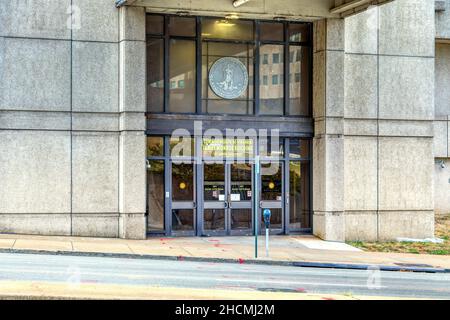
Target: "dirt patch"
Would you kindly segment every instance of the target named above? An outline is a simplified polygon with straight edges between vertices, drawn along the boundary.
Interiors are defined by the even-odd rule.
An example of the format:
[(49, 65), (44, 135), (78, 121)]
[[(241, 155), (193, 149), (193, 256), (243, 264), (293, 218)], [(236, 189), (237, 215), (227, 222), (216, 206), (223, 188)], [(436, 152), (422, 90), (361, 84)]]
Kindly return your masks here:
[(445, 215), (436, 215), (435, 228), (435, 236), (445, 240), (443, 244), (427, 243), (392, 242), (361, 242), (363, 241), (348, 242), (349, 244), (365, 251), (376, 252), (385, 252), (408, 253), (422, 254), (445, 255), (450, 255), (450, 213)]

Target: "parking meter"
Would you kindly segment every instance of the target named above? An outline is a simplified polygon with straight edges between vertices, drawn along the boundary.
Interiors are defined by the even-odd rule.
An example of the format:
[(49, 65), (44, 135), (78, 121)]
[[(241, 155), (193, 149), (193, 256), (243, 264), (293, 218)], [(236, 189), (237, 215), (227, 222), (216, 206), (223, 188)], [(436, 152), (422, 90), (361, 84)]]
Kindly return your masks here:
[(271, 212), (271, 210), (269, 209), (265, 209), (263, 213), (264, 221), (266, 229), (270, 229)]
[(269, 234), (270, 226), (271, 214), (271, 210), (269, 209), (264, 209), (263, 214), (264, 221), (266, 230), (266, 256), (269, 257)]

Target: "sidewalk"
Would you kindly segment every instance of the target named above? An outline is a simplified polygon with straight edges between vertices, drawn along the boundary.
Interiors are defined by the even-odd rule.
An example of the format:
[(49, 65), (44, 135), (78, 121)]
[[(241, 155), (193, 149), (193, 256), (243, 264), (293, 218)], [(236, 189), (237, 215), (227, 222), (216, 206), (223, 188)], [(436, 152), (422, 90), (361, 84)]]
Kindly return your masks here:
[(212, 262), (261, 263), (269, 264), (307, 266), (350, 268), (367, 268), (367, 265), (376, 265), (385, 270), (395, 270), (426, 271), (430, 268), (441, 269), (436, 271), (443, 271), (450, 272), (450, 256), (420, 255), (412, 254), (364, 252), (347, 244), (323, 241), (313, 236), (271, 236), (270, 241), (270, 258), (265, 257), (265, 237), (259, 237), (259, 259), (254, 259), (254, 237), (170, 238), (152, 238), (145, 240), (104, 239), (94, 238), (62, 237), (15, 235), (0, 234), (0, 252), (37, 253), (114, 256), (134, 258), (196, 260), (202, 260)]

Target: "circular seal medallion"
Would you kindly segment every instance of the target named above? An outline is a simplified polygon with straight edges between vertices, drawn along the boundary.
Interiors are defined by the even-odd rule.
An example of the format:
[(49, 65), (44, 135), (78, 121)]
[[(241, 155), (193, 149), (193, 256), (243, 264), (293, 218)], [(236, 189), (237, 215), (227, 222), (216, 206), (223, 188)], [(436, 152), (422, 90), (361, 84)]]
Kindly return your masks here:
[(248, 73), (246, 67), (239, 59), (231, 57), (226, 57), (216, 60), (210, 69), (209, 74), (209, 84), (214, 93), (220, 97), (226, 99), (235, 99), (239, 97), (247, 90), (248, 84)]

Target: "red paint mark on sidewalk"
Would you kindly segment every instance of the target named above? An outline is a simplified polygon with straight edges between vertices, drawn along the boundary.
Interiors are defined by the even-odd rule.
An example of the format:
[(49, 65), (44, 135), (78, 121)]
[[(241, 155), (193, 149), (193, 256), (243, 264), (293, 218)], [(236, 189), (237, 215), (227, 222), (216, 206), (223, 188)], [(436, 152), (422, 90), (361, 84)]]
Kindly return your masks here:
[(238, 259), (239, 264), (244, 264), (245, 262), (245, 260), (241, 258)]
[(297, 290), (295, 291), (302, 293), (306, 293), (306, 290), (303, 288), (298, 288), (294, 290)]
[(177, 259), (179, 261), (184, 261), (185, 258), (182, 256), (178, 256)]

